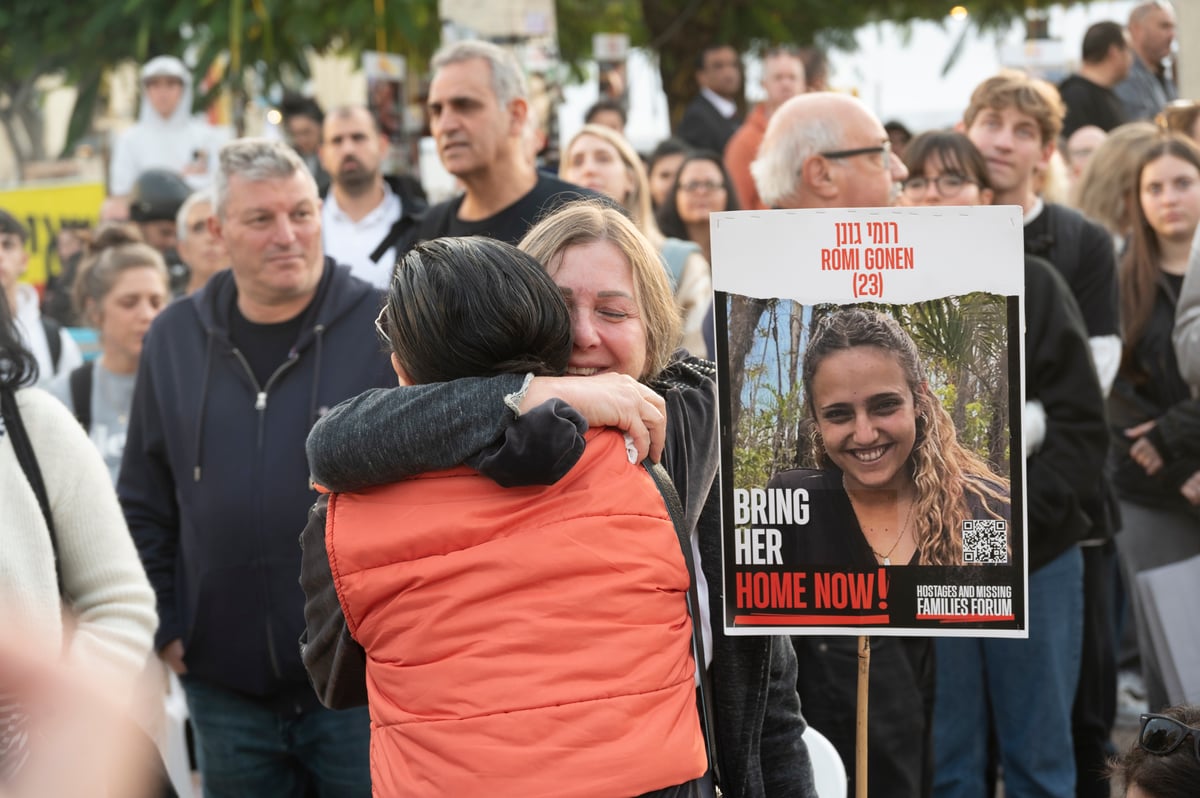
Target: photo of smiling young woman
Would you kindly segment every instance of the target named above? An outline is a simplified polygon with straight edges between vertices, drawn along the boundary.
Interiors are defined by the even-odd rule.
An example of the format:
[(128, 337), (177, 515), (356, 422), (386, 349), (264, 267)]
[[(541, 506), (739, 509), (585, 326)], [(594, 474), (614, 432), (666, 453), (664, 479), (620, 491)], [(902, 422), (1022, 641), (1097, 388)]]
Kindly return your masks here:
[(930, 385), (916, 343), (893, 317), (875, 310), (853, 307), (833, 311), (817, 320), (802, 360), (809, 451), (806, 462), (814, 467), (780, 471), (771, 478), (766, 489), (807, 490), (810, 523), (780, 527), (789, 548), (789, 562), (859, 568), (910, 565), (958, 566), (980, 562), (1007, 563), (1011, 543), (1004, 540), (998, 556), (979, 559), (964, 554), (964, 522), (999, 520), (1008, 528), (1010, 516), (1009, 480), (959, 441), (955, 423)]

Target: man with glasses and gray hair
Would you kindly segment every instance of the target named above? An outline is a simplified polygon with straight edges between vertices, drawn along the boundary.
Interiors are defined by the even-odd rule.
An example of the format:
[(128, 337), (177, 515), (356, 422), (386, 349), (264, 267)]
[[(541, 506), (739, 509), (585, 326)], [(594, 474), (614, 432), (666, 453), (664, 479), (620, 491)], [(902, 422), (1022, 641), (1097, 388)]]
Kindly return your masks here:
[(314, 180), (298, 155), (283, 142), (244, 138), (222, 147), (215, 187), (215, 214), (207, 219), (208, 228), (225, 249), (231, 269), (216, 273), (202, 289), (170, 305), (155, 321), (146, 338), (136, 384), (118, 491), (129, 527), (156, 593), (160, 621), (155, 643), (160, 656), (181, 677), (194, 727), (199, 766), (208, 798), (335, 796), (370, 796), (369, 719), (365, 708), (334, 712), (321, 706), (308, 680), (298, 642), (305, 627), (297, 536), (317, 495), (311, 490), (303, 443), (311, 426), (329, 407), (368, 388), (394, 384), (390, 366), (374, 338), (373, 320), (382, 300), (379, 292), (322, 254), (320, 202)]
[(899, 158), (892, 157), (889, 137), (880, 121), (861, 101), (848, 95), (829, 93), (809, 93), (794, 97), (786, 102), (772, 115), (751, 171), (764, 206), (771, 208), (874, 207), (891, 205), (896, 185), (907, 177), (907, 170)]

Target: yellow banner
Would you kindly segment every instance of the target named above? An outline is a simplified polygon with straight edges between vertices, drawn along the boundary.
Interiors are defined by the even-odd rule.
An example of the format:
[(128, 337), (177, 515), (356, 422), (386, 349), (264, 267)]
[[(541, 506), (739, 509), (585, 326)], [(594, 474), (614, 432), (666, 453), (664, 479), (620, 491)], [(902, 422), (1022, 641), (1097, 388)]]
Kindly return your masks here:
[(84, 226), (93, 227), (98, 223), (100, 206), (105, 196), (104, 184), (90, 183), (19, 188), (0, 192), (0, 207), (12, 214), (24, 225), (30, 234), (25, 247), (30, 253), (28, 268), (22, 280), (38, 286), (44, 285), (48, 274), (57, 274), (61, 269), (54, 242), (59, 230), (66, 226)]

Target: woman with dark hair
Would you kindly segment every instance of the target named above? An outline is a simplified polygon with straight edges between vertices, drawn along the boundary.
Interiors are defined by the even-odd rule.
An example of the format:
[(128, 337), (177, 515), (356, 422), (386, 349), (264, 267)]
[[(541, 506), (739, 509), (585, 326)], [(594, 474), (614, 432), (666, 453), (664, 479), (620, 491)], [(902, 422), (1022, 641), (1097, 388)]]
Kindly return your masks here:
[[(102, 460), (69, 412), (46, 392), (30, 387), (37, 378), (37, 360), (20, 344), (7, 303), (0, 301), (0, 494), (4, 555), (0, 560), (0, 604), (5, 607), (5, 623), (17, 631), (30, 652), (48, 659), (62, 657), (111, 682), (112, 697), (119, 706), (126, 702), (149, 654), (157, 622), (154, 598)], [(17, 770), (37, 740), (24, 735), (20, 704), (11, 700), (11, 687), (0, 683), (0, 773)]]
[(1111, 773), (1124, 787), (1123, 798), (1193, 798), (1200, 789), (1200, 706), (1177, 706), (1163, 709), (1159, 714), (1141, 714), (1138, 736), (1131, 749), (1116, 760)]
[(6, 301), (19, 341), (35, 358), (38, 366), (38, 382), (43, 387), (56, 375), (68, 372), (82, 362), (82, 356), (77, 345), (66, 329), (49, 317), (43, 316), (40, 310), (38, 293), (34, 286), (20, 281), (28, 266), (29, 253), (25, 248), (30, 235), (23, 224), (10, 213), (0, 207), (0, 301)]
[[(342, 490), (357, 490), (459, 462), (487, 448), (525, 420), (530, 411), (552, 398), (563, 398), (592, 424), (630, 428), (641, 452), (663, 450), (662, 460), (679, 494), (696, 567), (705, 663), (700, 674), (710, 677), (715, 714), (710, 717), (721, 791), (731, 798), (816, 796), (796, 691), (796, 661), (788, 638), (725, 636), (720, 623), (724, 604), (720, 591), (721, 555), (719, 488), (714, 483), (719, 456), (716, 434), (716, 396), (711, 363), (672, 354), (680, 323), (661, 263), (653, 247), (622, 212), (605, 204), (571, 203), (534, 226), (521, 245), (545, 267), (572, 309), (573, 343), (565, 377), (507, 376), (369, 392), (335, 407), (315, 425), (308, 442), (310, 464), (317, 482)], [(366, 701), (361, 653), (346, 641), (338, 625), (309, 624), (304, 657), (322, 699), (343, 706)], [(558, 458), (562, 453), (532, 446), (526, 454), (532, 460)], [(310, 606), (323, 601), (310, 590)]]
[[(1129, 201), (1134, 222), (1119, 277), (1123, 349), (1120, 367), (1108, 404), (1113, 443), (1109, 459), (1124, 525), (1117, 539), (1119, 558), (1127, 585), (1138, 585), (1138, 573), (1200, 554), (1200, 525), (1195, 508), (1200, 502), (1200, 448), (1197, 444), (1200, 428), (1195, 402), (1179, 368), (1171, 338), (1177, 304), (1194, 236), (1200, 224), (1200, 148), (1181, 134), (1168, 134), (1142, 151)], [(1135, 616), (1143, 674), (1151, 711), (1168, 704), (1168, 699), (1139, 592), (1133, 589), (1130, 598)]]
[(707, 150), (688, 154), (680, 166), (668, 195), (656, 211), (659, 227), (664, 235), (694, 242), (699, 245), (706, 260), (712, 262), (709, 215), (717, 212), (739, 210), (740, 206), (734, 185), (720, 156)]
[(128, 428), (129, 413), (143, 341), (151, 323), (169, 299), (169, 274), (161, 255), (122, 226), (111, 226), (98, 231), (73, 283), (73, 300), (77, 315), (97, 330), (101, 351), (100, 356), (57, 378), (48, 386), (48, 390), (63, 401), (84, 427), (104, 458), (115, 486)]
[(675, 137), (670, 137), (661, 141), (655, 148), (647, 160), (646, 167), (652, 204), (655, 211), (662, 206), (674, 182), (680, 166), (691, 149), (687, 142)]
[[(707, 764), (695, 701), (692, 629), (687, 609), (688, 569), (663, 498), (649, 474), (630, 457), (621, 432), (588, 425), (563, 402), (552, 401), (531, 409), (496, 443), (455, 469), (430, 472), (360, 492), (334, 494), (314, 512), (305, 533), (305, 558), (325, 556), (348, 631), (365, 652), (372, 724), (371, 767), (373, 789), (380, 795), (700, 795)], [(477, 237), (436, 239), (416, 246), (396, 265), (379, 325), (401, 386), (504, 374), (555, 376), (565, 373), (572, 352), (570, 311), (560, 290), (532, 257), (504, 243)], [(525, 458), (531, 445), (557, 453), (555, 458)], [(326, 622), (308, 612), (310, 625)]]
[(964, 134), (948, 131), (934, 131), (920, 134), (909, 142), (904, 160), (909, 170), (908, 177), (902, 182), (898, 205), (906, 206), (967, 205), (990, 205), (994, 196), (990, 183), (986, 160), (972, 142)]

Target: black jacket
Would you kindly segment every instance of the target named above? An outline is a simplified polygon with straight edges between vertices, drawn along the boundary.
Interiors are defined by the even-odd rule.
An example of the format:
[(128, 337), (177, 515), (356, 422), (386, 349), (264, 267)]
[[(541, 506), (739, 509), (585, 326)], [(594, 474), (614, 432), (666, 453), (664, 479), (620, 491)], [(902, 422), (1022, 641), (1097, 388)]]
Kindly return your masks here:
[(1116, 522), (1097, 517), (1105, 511), (1105, 499), (1108, 489), (1102, 474), (1107, 440), (1104, 402), (1091, 357), (1085, 323), (1067, 285), (1049, 263), (1027, 256), (1025, 269), (1026, 289), (1026, 400), (1040, 400), (1046, 414), (1046, 433), (1041, 448), (1026, 460), (1029, 571), (1035, 571), (1080, 541), (1096, 534), (1098, 526), (1113, 527)]
[[(1045, 260), (1060, 276), (1082, 319), (1088, 339), (1120, 336), (1115, 255), (1111, 238), (1103, 228), (1072, 208), (1048, 202), (1040, 215), (1024, 226), (1025, 253)], [(1107, 474), (1100, 474), (1098, 490), (1073, 494), (1080, 503), (1079, 510), (1090, 530), (1082, 539), (1101, 539), (1113, 536), (1120, 529), (1120, 520), (1114, 491)], [(1048, 295), (1040, 295), (1027, 284), (1026, 297), (1031, 308), (1038, 302), (1049, 303), (1053, 308), (1052, 297), (1060, 295), (1058, 284), (1047, 289)], [(1081, 528), (1080, 516), (1066, 524), (1050, 522), (1047, 527), (1061, 526), (1060, 533), (1072, 534)], [(1040, 559), (1031, 542), (1030, 569), (1035, 569), (1050, 559)], [(1061, 335), (1066, 333), (1063, 319), (1058, 319), (1051, 332)], [(1039, 509), (1037, 494), (1032, 494), (1028, 503), (1032, 512)], [(1066, 477), (1062, 472), (1050, 474), (1052, 487)], [(1036, 280), (1038, 285), (1048, 285), (1039, 275), (1030, 275), (1027, 264), (1027, 280)], [(1067, 380), (1079, 378), (1078, 367), (1061, 376)], [(1060, 517), (1074, 509), (1074, 502), (1057, 509)], [(1041, 340), (1027, 331), (1026, 342), (1031, 346)], [(1081, 472), (1089, 474), (1093, 473), (1090, 462)], [(1076, 467), (1070, 462), (1059, 462), (1059, 466)], [(1051, 514), (1052, 504), (1041, 508)], [(1030, 515), (1031, 529), (1034, 518)]]
[(157, 596), (160, 622), (155, 646), (182, 639), (189, 674), (249, 695), (289, 701), (312, 698), (296, 643), (303, 628), (303, 595), (297, 583), (301, 557), (296, 539), (315, 496), (309, 485), (303, 444), (310, 426), (325, 409), (365, 389), (391, 383), (395, 379), (375, 337), (373, 321), (382, 300), (377, 291), (326, 259), (314, 299), (304, 312), (301, 331), (289, 357), (261, 388), (228, 334), (237, 291), (231, 271), (217, 273), (201, 291), (169, 306), (152, 324), (141, 358), (118, 491), (134, 539)]
[(1056, 269), (1066, 283), (1080, 310), (1089, 337), (1120, 335), (1118, 310), (1117, 273), (1112, 239), (1104, 228), (1073, 209), (1053, 203), (1046, 203), (1041, 213), (1024, 227), (1025, 253), (1045, 259)]
[(696, 149), (712, 152), (719, 156), (723, 155), (726, 144), (742, 123), (742, 118), (736, 114), (732, 117), (724, 117), (711, 102), (702, 95), (697, 95), (687, 106), (676, 131), (677, 136)]
[[(1154, 507), (1195, 512), (1179, 492), (1179, 486), (1200, 469), (1200, 408), (1181, 375), (1172, 339), (1181, 278), (1160, 275), (1151, 314), (1138, 340), (1127, 344), (1108, 405), (1111, 419), (1110, 466), (1118, 495), (1129, 501)], [(1154, 419), (1158, 423), (1148, 436), (1164, 460), (1164, 469), (1151, 478), (1127, 454), (1133, 442), (1123, 430)]]

